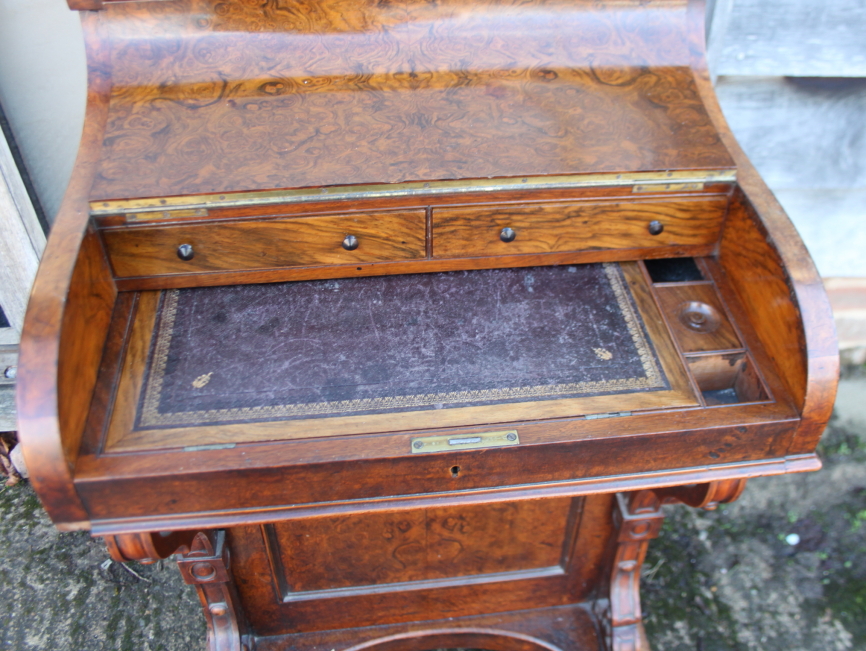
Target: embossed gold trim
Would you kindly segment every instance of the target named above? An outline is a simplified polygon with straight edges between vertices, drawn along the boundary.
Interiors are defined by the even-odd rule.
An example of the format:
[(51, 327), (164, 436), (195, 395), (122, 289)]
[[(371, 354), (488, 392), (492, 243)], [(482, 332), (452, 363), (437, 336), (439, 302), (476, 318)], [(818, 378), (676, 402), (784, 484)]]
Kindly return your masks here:
[(604, 270), (641, 361), (646, 376), (611, 380), (463, 391), (311, 403), (167, 413), (160, 413), (158, 408), (177, 311), (179, 289), (167, 290), (157, 327), (156, 340), (140, 412), (139, 427), (168, 427), (201, 425), (222, 422), (241, 422), (253, 420), (276, 420), (306, 416), (334, 416), (376, 410), (405, 410), (422, 407), (508, 400), (527, 401), (533, 398), (552, 398), (557, 396), (664, 388), (665, 380), (642, 328), (640, 319), (630, 298), (617, 263), (604, 263)]
[(446, 194), (533, 189), (557, 189), (640, 185), (645, 188), (654, 185), (677, 184), (728, 183), (736, 181), (736, 170), (699, 170), (695, 171), (678, 171), (592, 174), (442, 181), (398, 183), (264, 191), (100, 201), (90, 201), (91, 214), (95, 216), (136, 213), (136, 220), (143, 219), (142, 213), (184, 209), (186, 210), (297, 203), (328, 200), (366, 199), (409, 196), (432, 196)]

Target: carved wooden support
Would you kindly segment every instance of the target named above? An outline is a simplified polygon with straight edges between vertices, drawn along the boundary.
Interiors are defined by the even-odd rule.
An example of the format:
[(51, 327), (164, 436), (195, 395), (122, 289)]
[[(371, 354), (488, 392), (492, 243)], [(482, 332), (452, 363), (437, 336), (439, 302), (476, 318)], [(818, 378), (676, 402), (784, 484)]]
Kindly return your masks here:
[(661, 528), (664, 517), (660, 509), (661, 503), (651, 495), (640, 495), (651, 491), (640, 491), (631, 495), (617, 494), (615, 518), (619, 529), (615, 556), (612, 570), (610, 590), (611, 651), (649, 651), (643, 626), (640, 602), (640, 572), (650, 540), (656, 537)]
[(189, 550), (196, 533), (195, 531), (182, 531), (178, 532), (138, 533), (111, 535), (103, 537), (108, 548), (111, 558), (118, 562), (136, 561), (147, 564), (166, 558), (176, 553), (183, 553)]
[(229, 550), (225, 543), (225, 531), (199, 532), (193, 539), (190, 550), (178, 557), (178, 564), (185, 582), (195, 586), (202, 603), (208, 627), (208, 651), (249, 651), (251, 647), (249, 639), (246, 635), (246, 624), (240, 604), (239, 597), (231, 575)]
[(747, 485), (745, 478), (700, 484), (639, 491), (627, 494), (617, 494), (615, 520), (619, 530), (610, 583), (610, 651), (650, 651), (643, 624), (640, 602), (640, 574), (650, 540), (658, 536), (664, 519), (661, 509), (663, 504), (683, 503), (690, 506), (713, 510), (721, 503), (735, 501)]

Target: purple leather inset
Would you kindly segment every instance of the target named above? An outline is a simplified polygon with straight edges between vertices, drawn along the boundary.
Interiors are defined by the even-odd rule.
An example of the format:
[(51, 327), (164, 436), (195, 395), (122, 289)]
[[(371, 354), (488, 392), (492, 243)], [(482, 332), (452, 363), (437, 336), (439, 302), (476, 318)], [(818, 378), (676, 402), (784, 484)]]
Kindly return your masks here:
[(457, 407), (667, 389), (669, 385), (617, 264), (488, 270), (172, 290), (163, 293), (153, 337), (137, 421), (139, 428), (295, 419)]

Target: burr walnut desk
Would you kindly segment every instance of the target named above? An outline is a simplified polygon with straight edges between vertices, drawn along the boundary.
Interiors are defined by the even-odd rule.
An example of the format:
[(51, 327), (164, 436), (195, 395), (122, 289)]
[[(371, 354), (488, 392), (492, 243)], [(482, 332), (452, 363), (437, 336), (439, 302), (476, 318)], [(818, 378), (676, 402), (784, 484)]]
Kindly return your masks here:
[(648, 542), (659, 530), (664, 502), (707, 507), (737, 498), (748, 477), (819, 469), (815, 448), (833, 405), (838, 362), (830, 310), (819, 278), (797, 234), (729, 133), (708, 81), (703, 56), (703, 6), (696, 1), (644, 1), (149, 0), (136, 2), (73, 1), (85, 27), (90, 71), (87, 115), (79, 158), (36, 281), (21, 342), (19, 381), (20, 434), (33, 483), (57, 527), (103, 536), (115, 559), (147, 562), (177, 553), (182, 574), (201, 594), (211, 650), (484, 648), (495, 651), (645, 649), (637, 581)]

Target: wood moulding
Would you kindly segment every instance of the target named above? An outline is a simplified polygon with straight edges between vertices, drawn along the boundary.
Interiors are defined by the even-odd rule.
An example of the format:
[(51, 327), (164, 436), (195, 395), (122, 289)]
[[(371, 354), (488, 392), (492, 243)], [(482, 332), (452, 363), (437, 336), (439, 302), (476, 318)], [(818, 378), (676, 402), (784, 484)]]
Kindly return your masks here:
[[(197, 588), (208, 623), (209, 651), (235, 651), (320, 648), (324, 645), (343, 651), (366, 649), (413, 650), (459, 646), (507, 651), (584, 649), (597, 648), (596, 627), (588, 613), (594, 612), (610, 651), (649, 651), (640, 606), (640, 573), (649, 542), (659, 534), (663, 520), (662, 505), (680, 503), (699, 508), (712, 509), (719, 504), (736, 500), (745, 488), (746, 479), (732, 479), (708, 483), (650, 489), (617, 494), (614, 503), (612, 538), (613, 551), (609, 568), (609, 592), (606, 598), (565, 606), (543, 607), (517, 612), (349, 629), (272, 636), (255, 634), (245, 616), (241, 595), (235, 585), (227, 536), (224, 530), (214, 530), (117, 535), (105, 538), (114, 559), (123, 562), (134, 559), (149, 563), (178, 552), (178, 564), (185, 581)], [(555, 614), (559, 623), (551, 626)], [(562, 621), (570, 623), (563, 629)]]

